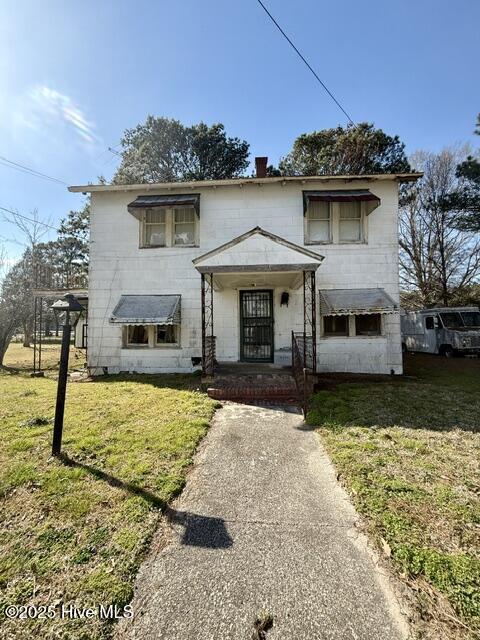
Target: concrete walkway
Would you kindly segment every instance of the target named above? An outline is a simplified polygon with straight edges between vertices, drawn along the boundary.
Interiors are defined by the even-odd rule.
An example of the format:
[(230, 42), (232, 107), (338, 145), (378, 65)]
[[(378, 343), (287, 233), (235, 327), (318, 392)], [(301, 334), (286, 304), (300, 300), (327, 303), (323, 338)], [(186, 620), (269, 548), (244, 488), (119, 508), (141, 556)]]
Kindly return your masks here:
[(265, 408), (229, 403), (217, 412), (213, 425), (198, 454), (186, 488), (156, 535), (151, 554), (139, 572), (133, 604), (135, 619), (121, 623), (117, 631), (117, 638), (141, 640), (249, 640), (252, 636), (255, 617), (263, 611), (273, 616), (273, 625), (266, 635), (267, 640), (399, 640), (408, 636), (405, 623), (385, 578), (375, 564), (362, 536), (355, 527), (356, 514), (336, 480), (333, 469), (321, 448), (316, 434), (306, 428), (296, 409)]

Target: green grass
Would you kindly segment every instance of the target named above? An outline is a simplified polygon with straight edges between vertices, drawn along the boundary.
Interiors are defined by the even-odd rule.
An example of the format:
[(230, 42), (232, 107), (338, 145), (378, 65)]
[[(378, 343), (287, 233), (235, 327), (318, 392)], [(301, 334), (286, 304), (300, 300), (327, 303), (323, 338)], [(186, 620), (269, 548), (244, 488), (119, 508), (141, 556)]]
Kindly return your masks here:
[[(33, 364), (34, 352), (33, 345), (29, 347), (24, 347), (21, 342), (12, 342), (9, 347), (5, 355), (4, 364), (5, 368), (10, 369), (14, 372), (26, 372), (33, 369)], [(54, 374), (58, 368), (60, 356), (60, 346), (59, 339), (49, 338), (42, 344), (41, 353), (41, 367), (48, 373)], [(85, 351), (75, 348), (71, 345), (70, 352), (69, 369), (81, 369), (85, 362)]]
[[(68, 383), (63, 448), (67, 457), (62, 461), (50, 456), (56, 385), (54, 371), (45, 378), (29, 378), (24, 373), (0, 372), (0, 422), (2, 434), (0, 453), (0, 498), (2, 513), (0, 529), (0, 638), (51, 637), (93, 639), (109, 637), (112, 625), (98, 620), (7, 621), (2, 614), (5, 604), (27, 604), (74, 603), (79, 607), (111, 604), (124, 605), (131, 599), (134, 578), (161, 515), (162, 508), (181, 490), (197, 444), (206, 432), (216, 405), (199, 390), (199, 379), (194, 376), (129, 376)], [(19, 362), (18, 348), (15, 344), (9, 360)]]
[(314, 396), (307, 421), (317, 427), (321, 438), (357, 508), (364, 517), (366, 526), (381, 550), (386, 550), (397, 573), (411, 587), (418, 618), (417, 630), (419, 637), (466, 638), (480, 637), (480, 553), (479, 544), (480, 516), (480, 360), (448, 360), (431, 356), (411, 355), (406, 357), (408, 379), (383, 382), (358, 382), (338, 385), (330, 390), (322, 390)]

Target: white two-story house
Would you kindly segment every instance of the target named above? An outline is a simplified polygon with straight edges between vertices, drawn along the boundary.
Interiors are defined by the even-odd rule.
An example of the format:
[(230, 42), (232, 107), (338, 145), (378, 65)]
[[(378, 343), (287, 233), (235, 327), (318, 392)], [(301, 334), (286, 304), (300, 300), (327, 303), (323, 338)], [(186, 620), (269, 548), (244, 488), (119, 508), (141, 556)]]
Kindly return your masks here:
[(299, 338), (300, 352), (308, 342), (314, 370), (332, 372), (402, 373), (399, 303), (398, 257), (398, 188), (400, 182), (416, 180), (420, 174), (351, 176), (265, 177), (266, 158), (257, 158), (257, 176), (252, 178), (140, 185), (91, 185), (70, 187), (70, 191), (91, 193), (91, 232), (88, 315), (88, 366), (92, 374), (127, 372), (189, 372), (203, 366), (204, 373), (213, 374), (213, 362), (252, 362), (288, 365), (291, 359), (292, 333)]

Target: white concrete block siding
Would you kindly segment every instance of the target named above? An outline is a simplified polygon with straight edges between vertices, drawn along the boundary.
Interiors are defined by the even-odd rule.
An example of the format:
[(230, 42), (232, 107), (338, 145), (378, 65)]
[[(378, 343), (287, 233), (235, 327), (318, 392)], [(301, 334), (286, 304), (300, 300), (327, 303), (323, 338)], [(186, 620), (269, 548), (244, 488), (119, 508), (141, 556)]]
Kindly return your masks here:
[[(200, 247), (139, 248), (139, 221), (127, 211), (127, 205), (139, 195), (158, 193), (172, 194), (192, 192), (181, 185), (171, 190), (106, 191), (92, 193), (88, 339), (88, 363), (93, 373), (101, 373), (105, 366), (111, 374), (123, 371), (150, 372), (187, 372), (193, 370), (191, 357), (201, 357), (201, 315), (200, 276), (191, 261), (257, 226), (304, 247), (304, 224), (302, 190), (331, 189), (369, 189), (381, 198), (381, 205), (367, 217), (367, 242), (363, 244), (307, 245), (308, 249), (323, 255), (325, 259), (317, 271), (317, 310), (319, 289), (381, 287), (395, 300), (399, 302), (397, 216), (398, 204), (398, 182), (392, 180), (356, 181), (350, 184), (323, 181), (302, 183), (248, 184), (244, 186), (195, 187), (193, 191), (200, 194)], [(122, 294), (181, 294), (181, 347), (150, 349), (122, 348), (122, 326), (109, 323), (109, 317)], [(399, 315), (383, 316), (384, 335), (376, 337), (322, 338), (318, 327), (318, 370), (378, 373), (402, 373), (402, 362)], [(221, 361), (238, 361), (240, 352), (239, 319), (239, 290), (225, 289), (214, 294), (214, 325), (217, 338), (217, 359)], [(275, 349), (289, 346), (291, 330), (301, 331), (303, 327), (302, 289), (292, 290), (273, 286), (275, 328), (274, 333)], [(289, 306), (280, 307), (280, 295), (285, 290), (290, 292)]]

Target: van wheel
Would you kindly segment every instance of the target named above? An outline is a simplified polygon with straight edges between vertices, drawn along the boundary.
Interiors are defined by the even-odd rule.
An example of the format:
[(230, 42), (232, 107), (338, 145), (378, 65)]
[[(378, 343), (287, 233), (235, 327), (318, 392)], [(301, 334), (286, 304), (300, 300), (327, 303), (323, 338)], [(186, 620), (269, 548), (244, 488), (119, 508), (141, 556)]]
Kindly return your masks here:
[(454, 357), (454, 351), (451, 345), (442, 345), (439, 350), (439, 354), (445, 357), (450, 358)]

